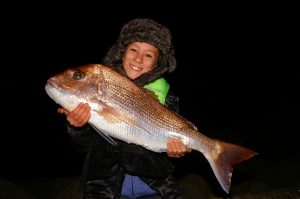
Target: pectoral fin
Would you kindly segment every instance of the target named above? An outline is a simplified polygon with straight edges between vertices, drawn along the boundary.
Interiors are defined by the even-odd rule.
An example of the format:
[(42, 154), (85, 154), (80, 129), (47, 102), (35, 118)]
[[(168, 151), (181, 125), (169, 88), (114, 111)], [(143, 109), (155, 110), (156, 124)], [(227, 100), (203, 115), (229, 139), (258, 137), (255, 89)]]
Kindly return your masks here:
[(91, 124), (91, 127), (100, 135), (107, 141), (111, 144), (115, 146), (119, 145), (118, 144), (115, 140), (106, 133), (102, 132), (95, 127), (95, 126)]

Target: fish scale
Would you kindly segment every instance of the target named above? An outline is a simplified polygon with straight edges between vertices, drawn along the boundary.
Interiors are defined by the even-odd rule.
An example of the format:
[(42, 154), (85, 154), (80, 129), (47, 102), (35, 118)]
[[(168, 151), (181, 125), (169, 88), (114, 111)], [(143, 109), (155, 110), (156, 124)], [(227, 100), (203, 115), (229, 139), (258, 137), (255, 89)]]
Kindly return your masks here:
[[(114, 99), (114, 101), (109, 103), (116, 103), (119, 107), (120, 105), (120, 109), (127, 110), (128, 114), (133, 113), (137, 113), (138, 115), (139, 116), (152, 125), (155, 124), (158, 126), (163, 123), (165, 128), (168, 127), (174, 127), (174, 121), (170, 120), (171, 117), (160, 117), (158, 121), (157, 117), (157, 115), (166, 116), (161, 109), (155, 109), (149, 105), (152, 102), (145, 102), (145, 100), (153, 100), (143, 96), (141, 100), (135, 100), (135, 94), (131, 92), (129, 92), (121, 87), (113, 85), (107, 89), (112, 90), (117, 90), (121, 92), (121, 96), (120, 93), (116, 94), (115, 92), (110, 94), (109, 99)], [(114, 87), (118, 87), (120, 89), (115, 89)], [(125, 104), (124, 101), (125, 101), (129, 102)], [(146, 108), (147, 112), (144, 111)]]

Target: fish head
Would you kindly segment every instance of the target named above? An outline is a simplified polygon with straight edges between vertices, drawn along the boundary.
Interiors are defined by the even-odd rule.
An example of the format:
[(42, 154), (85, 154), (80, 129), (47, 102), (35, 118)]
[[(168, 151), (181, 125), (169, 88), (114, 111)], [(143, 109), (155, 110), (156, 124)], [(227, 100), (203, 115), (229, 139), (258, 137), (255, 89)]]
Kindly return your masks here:
[[(70, 111), (74, 109), (80, 102), (88, 103), (93, 106), (95, 105), (94, 103), (99, 96), (99, 91), (98, 86), (101, 81), (103, 76), (102, 74), (101, 65), (95, 64), (90, 64), (82, 66), (73, 68), (68, 68), (57, 74), (50, 77), (47, 81), (45, 88), (47, 94), (57, 103), (63, 107)], [(97, 103), (96, 106), (100, 106)]]

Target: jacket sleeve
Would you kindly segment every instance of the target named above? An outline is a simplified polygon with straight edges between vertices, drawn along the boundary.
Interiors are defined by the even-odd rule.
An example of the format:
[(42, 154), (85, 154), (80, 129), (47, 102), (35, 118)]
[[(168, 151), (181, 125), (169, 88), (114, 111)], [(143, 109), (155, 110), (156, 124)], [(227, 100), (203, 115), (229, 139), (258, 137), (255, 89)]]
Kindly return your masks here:
[(180, 109), (179, 108), (179, 98), (177, 94), (171, 90), (170, 90), (166, 98), (165, 105), (167, 108), (177, 113), (179, 113)]
[(89, 148), (90, 145), (93, 140), (94, 135), (95, 136), (92, 128), (88, 125), (79, 128), (75, 127), (74, 127), (69, 124), (67, 124), (67, 131), (72, 144), (73, 144), (75, 150), (81, 153), (85, 153), (88, 152)]

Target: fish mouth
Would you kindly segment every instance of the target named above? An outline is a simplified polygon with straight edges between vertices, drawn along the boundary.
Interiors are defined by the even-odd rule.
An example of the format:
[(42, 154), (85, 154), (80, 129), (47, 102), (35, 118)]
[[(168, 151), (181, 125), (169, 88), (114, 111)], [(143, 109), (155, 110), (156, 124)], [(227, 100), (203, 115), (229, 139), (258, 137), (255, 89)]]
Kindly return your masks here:
[(58, 91), (59, 92), (72, 93), (72, 91), (68, 91), (64, 85), (59, 82), (59, 80), (54, 77), (50, 78), (47, 81), (47, 82), (45, 86), (48, 90), (49, 89), (53, 90), (54, 89)]
[(47, 80), (47, 84), (57, 89), (58, 89), (59, 85), (58, 87), (58, 83), (55, 79), (51, 78)]

